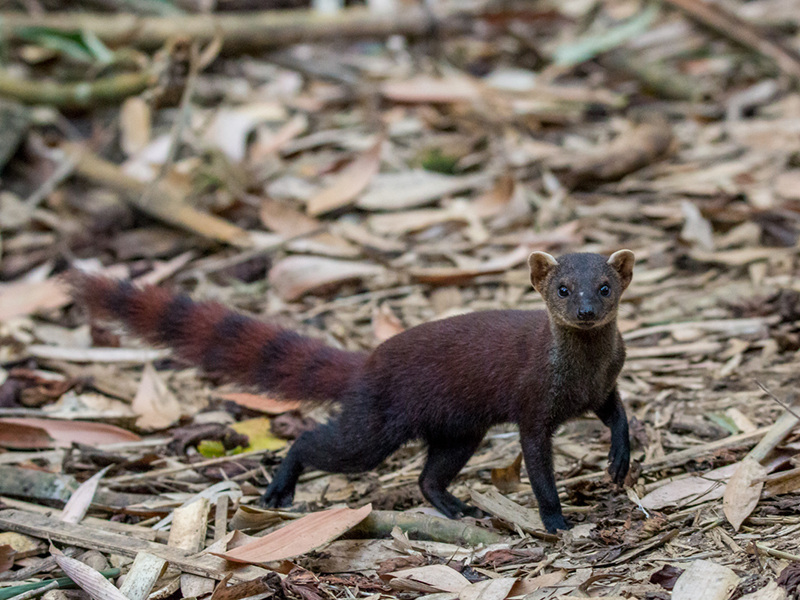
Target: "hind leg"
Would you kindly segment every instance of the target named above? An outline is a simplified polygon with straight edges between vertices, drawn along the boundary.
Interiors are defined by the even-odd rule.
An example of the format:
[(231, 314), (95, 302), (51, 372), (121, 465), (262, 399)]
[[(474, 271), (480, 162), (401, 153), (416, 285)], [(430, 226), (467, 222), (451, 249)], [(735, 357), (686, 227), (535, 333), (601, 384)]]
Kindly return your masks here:
[(419, 484), (424, 497), (437, 509), (448, 518), (457, 518), (463, 515), (478, 517), (482, 516), (482, 511), (465, 503), (447, 491), (447, 487), (457, 475), (477, 449), (483, 436), (430, 442), (429, 443), (427, 460), (419, 480)]
[(283, 507), (291, 505), (298, 479), (306, 466), (333, 473), (357, 473), (374, 469), (387, 457), (398, 448), (403, 441), (380, 428), (370, 427), (366, 424), (367, 419), (343, 413), (338, 419), (311, 431), (303, 433), (295, 442), (274, 475), (273, 479), (259, 502), (263, 507)]

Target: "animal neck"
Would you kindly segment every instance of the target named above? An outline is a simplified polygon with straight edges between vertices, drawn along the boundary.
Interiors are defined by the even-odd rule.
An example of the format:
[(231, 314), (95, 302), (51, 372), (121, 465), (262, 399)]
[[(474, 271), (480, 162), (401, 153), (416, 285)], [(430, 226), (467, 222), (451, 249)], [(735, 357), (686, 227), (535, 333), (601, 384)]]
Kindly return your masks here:
[(605, 325), (586, 330), (578, 329), (555, 323), (551, 320), (550, 326), (553, 338), (553, 348), (556, 356), (560, 359), (595, 362), (607, 359), (614, 355), (618, 341), (618, 331), (615, 318)]

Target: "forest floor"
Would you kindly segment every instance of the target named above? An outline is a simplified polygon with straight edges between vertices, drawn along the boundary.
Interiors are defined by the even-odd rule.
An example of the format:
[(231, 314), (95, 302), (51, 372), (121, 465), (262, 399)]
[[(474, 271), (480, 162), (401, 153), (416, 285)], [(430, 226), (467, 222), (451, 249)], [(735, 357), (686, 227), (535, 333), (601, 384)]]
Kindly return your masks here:
[[(164, 598), (381, 598), (480, 599), (585, 597), (654, 599), (800, 598), (800, 362), (800, 95), (797, 90), (800, 4), (792, 0), (670, 0), (659, 5), (631, 0), (579, 1), (493, 6), (432, 4), (438, 12), (398, 0), (406, 20), (350, 6), (328, 21), (303, 8), (283, 13), (214, 13), (229, 24), (188, 39), (183, 4), (136, 2), (137, 10), (176, 11), (147, 17), (165, 27), (132, 27), (108, 12), (89, 18), (32, 1), (24, 12), (0, 14), (6, 49), (0, 77), (0, 372), (0, 598)], [(351, 350), (368, 350), (409, 327), (469, 311), (544, 308), (530, 284), (526, 260), (531, 251), (611, 253), (625, 247), (636, 253), (635, 275), (618, 312), (628, 356), (618, 384), (629, 416), (634, 460), (625, 489), (614, 487), (605, 472), (610, 434), (593, 415), (567, 422), (555, 435), (555, 468), (561, 500), (574, 528), (555, 536), (544, 533), (520, 456), (516, 427), (494, 427), (450, 489), (492, 516), (445, 521), (423, 500), (417, 484), (426, 453), (422, 443), (408, 443), (376, 470), (356, 475), (305, 472), (290, 510), (260, 510), (255, 503), (297, 434), (327, 418), (327, 408), (290, 403), (220, 382), (107, 324), (93, 322), (71, 299), (59, 275), (71, 267), (183, 291)], [(64, 574), (86, 591), (52, 589)], [(247, 37), (248, 22), (270, 24), (264, 35)]]

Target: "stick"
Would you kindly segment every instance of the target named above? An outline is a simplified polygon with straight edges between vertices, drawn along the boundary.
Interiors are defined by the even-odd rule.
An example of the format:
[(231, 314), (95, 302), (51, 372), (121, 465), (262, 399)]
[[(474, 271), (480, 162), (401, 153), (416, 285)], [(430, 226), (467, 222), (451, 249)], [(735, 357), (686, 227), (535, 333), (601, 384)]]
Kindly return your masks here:
[(54, 32), (67, 33), (91, 32), (106, 43), (114, 46), (129, 45), (151, 50), (161, 47), (172, 37), (187, 37), (206, 44), (219, 34), (223, 42), (223, 49), (228, 52), (275, 47), (333, 39), (353, 39), (396, 35), (427, 35), (435, 24), (441, 33), (450, 33), (464, 30), (466, 23), (454, 17), (467, 11), (451, 12), (438, 22), (424, 6), (406, 6), (397, 13), (379, 14), (364, 8), (349, 8), (324, 17), (313, 10), (181, 15), (177, 17), (155, 16), (137, 17), (131, 14), (49, 13), (42, 15), (30, 15), (22, 13), (5, 13), (0, 16), (0, 34), (6, 42), (24, 43), (24, 29), (34, 26), (48, 28)]
[(679, 9), (691, 18), (721, 35), (774, 61), (780, 70), (794, 79), (800, 78), (800, 57), (784, 46), (767, 38), (755, 27), (724, 10), (719, 6), (699, 0), (664, 0), (668, 4)]

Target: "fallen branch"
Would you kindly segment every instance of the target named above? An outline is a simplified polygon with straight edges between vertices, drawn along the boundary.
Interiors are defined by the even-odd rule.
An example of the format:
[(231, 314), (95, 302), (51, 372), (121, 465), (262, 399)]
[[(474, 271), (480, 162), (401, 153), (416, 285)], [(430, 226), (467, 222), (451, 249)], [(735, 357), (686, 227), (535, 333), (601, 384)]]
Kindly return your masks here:
[(240, 13), (200, 14), (173, 16), (137, 16), (129, 14), (50, 13), (33, 15), (21, 13), (5, 13), (0, 16), (0, 31), (7, 42), (23, 42), (24, 29), (31, 27), (43, 27), (59, 33), (90, 32), (112, 46), (129, 45), (147, 49), (157, 49), (174, 37), (188, 37), (205, 44), (219, 35), (227, 52), (258, 48), (279, 47), (297, 43), (346, 38), (384, 37), (392, 35), (425, 35), (435, 27), (441, 32), (449, 33), (464, 30), (465, 23), (454, 12), (438, 19), (422, 6), (406, 6), (397, 13), (378, 13), (360, 7), (342, 10), (335, 14), (322, 16), (314, 11), (268, 11)]
[(122, 74), (89, 82), (61, 83), (48, 80), (39, 80), (23, 79), (10, 75), (7, 71), (0, 69), (0, 95), (27, 104), (44, 104), (63, 109), (80, 109), (105, 104), (117, 103), (126, 98), (141, 93), (156, 81), (152, 72), (128, 73)]
[(394, 527), (398, 527), (404, 532), (415, 538), (457, 544), (465, 544), (471, 546), (482, 544), (488, 545), (504, 541), (503, 537), (497, 534), (467, 523), (424, 514), (404, 513), (389, 511), (372, 511), (366, 518), (348, 532), (346, 537), (355, 538), (366, 537), (370, 538), (381, 537), (389, 537)]
[(191, 205), (171, 187), (163, 182), (155, 186), (150, 194), (145, 197), (146, 184), (124, 173), (120, 167), (99, 157), (83, 147), (75, 144), (67, 143), (61, 147), (65, 154), (75, 165), (75, 173), (101, 186), (117, 191), (130, 204), (136, 208), (159, 220), (208, 238), (240, 247), (251, 247), (256, 245), (254, 236), (249, 232), (213, 215), (199, 211)]
[(800, 79), (800, 56), (777, 42), (770, 40), (760, 32), (757, 28), (728, 12), (718, 5), (700, 0), (664, 0), (667, 4), (679, 9), (692, 19), (721, 35), (770, 59), (775, 62), (780, 71), (794, 79)]

